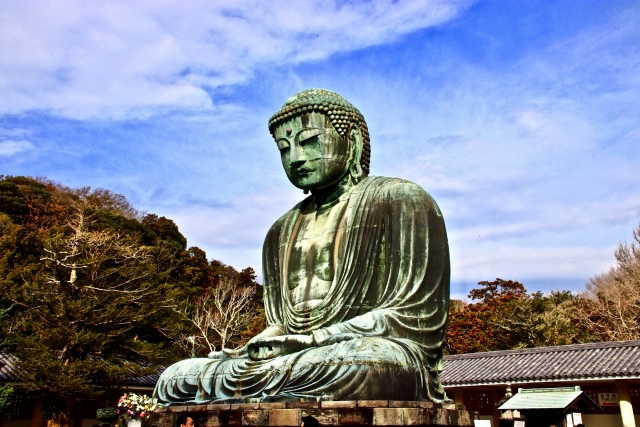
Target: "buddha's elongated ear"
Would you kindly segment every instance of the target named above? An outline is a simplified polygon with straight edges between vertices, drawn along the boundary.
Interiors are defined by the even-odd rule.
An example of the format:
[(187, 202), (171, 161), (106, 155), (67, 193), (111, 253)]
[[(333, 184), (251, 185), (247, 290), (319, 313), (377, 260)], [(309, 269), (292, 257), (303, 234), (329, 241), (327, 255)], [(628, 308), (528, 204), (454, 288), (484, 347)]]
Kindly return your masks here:
[(364, 173), (361, 166), (361, 159), (363, 148), (363, 141), (362, 134), (358, 126), (351, 124), (348, 136), (351, 150), (351, 155), (349, 168), (349, 172), (355, 183), (357, 183), (362, 180)]

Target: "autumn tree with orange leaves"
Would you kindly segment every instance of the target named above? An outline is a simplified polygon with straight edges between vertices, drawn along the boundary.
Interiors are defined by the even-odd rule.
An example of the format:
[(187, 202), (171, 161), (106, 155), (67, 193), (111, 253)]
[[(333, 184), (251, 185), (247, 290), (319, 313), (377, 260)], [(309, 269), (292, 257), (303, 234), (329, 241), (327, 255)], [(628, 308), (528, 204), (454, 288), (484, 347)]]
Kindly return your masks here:
[(521, 282), (499, 279), (479, 282), (480, 288), (473, 289), (468, 296), (472, 302), (468, 304), (458, 301), (450, 305), (450, 323), (444, 350), (447, 354), (459, 354), (488, 351), (571, 344), (597, 341), (598, 337), (594, 330), (588, 327), (581, 321), (583, 300), (569, 291), (555, 291), (545, 295), (541, 292), (528, 293)]

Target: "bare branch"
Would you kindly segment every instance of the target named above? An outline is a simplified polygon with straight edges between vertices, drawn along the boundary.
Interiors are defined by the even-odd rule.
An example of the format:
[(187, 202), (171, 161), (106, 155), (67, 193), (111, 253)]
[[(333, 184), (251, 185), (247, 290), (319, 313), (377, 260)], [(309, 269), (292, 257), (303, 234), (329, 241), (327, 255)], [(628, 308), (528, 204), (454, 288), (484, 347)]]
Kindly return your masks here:
[(224, 348), (247, 327), (253, 315), (248, 309), (255, 294), (255, 289), (248, 287), (239, 287), (232, 278), (224, 278), (220, 283), (203, 297), (194, 299), (188, 306), (172, 308), (194, 325), (199, 332), (198, 338), (209, 347), (209, 351), (213, 351), (217, 348)]

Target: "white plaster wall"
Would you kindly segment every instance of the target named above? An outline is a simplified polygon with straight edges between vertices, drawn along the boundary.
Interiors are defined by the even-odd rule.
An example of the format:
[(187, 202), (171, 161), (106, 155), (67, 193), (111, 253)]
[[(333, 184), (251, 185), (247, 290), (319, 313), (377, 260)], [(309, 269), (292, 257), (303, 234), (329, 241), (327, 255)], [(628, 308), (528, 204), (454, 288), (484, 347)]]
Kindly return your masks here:
[[(618, 414), (605, 414), (599, 415), (587, 414), (583, 414), (583, 424), (587, 427), (623, 427), (622, 422), (621, 416)], [(640, 426), (640, 415), (635, 414), (635, 420), (636, 426)]]
[[(494, 426), (493, 417), (492, 415), (479, 415), (478, 418), (480, 420), (489, 420), (491, 423), (492, 427), (495, 427), (497, 426)], [(586, 425), (585, 427), (587, 427)]]

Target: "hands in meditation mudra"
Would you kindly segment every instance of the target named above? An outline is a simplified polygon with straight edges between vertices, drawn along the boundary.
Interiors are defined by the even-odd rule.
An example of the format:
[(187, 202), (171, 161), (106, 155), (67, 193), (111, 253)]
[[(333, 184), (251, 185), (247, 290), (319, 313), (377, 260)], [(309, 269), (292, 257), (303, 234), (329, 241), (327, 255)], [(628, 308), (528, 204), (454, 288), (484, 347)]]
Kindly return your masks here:
[(358, 110), (336, 93), (319, 89), (310, 89), (295, 95), (270, 119), (269, 128), (277, 145), (286, 174), (293, 185), (312, 194), (276, 221), (267, 234), (263, 249), (264, 301), (268, 327), (240, 349), (212, 352), (208, 358), (187, 359), (170, 366), (158, 381), (154, 395), (161, 404), (296, 401), (305, 400), (415, 400), (442, 401), (447, 399), (439, 379), (442, 363), (442, 346), (447, 330), (450, 273), (447, 237), (441, 212), (433, 199), (418, 185), (402, 179), (369, 176), (370, 145), (366, 123)]

